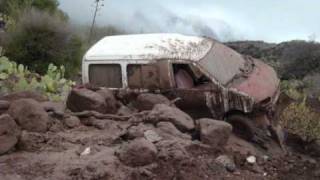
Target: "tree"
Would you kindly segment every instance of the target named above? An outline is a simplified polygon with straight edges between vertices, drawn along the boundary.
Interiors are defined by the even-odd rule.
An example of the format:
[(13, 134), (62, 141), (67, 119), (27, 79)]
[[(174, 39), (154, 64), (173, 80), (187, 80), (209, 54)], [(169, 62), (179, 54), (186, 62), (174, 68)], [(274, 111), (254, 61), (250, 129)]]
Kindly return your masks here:
[(77, 36), (73, 34), (68, 25), (68, 24), (56, 15), (51, 15), (45, 12), (33, 9), (29, 11), (24, 12), (17, 22), (16, 27), (8, 31), (8, 42), (5, 47), (5, 55), (15, 62), (26, 65), (32, 70), (41, 74), (45, 73), (47, 68), (50, 63), (57, 65), (65, 65), (67, 75), (73, 74), (79, 67), (81, 62), (82, 48), (82, 41)]

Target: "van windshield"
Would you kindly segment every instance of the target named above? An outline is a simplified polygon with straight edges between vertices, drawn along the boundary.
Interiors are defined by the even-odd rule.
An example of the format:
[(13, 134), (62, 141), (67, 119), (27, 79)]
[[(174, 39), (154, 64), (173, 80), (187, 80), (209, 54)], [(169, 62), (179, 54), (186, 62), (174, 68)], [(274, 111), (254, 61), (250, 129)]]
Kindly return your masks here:
[(212, 48), (205, 58), (204, 58), (199, 62), (201, 66), (202, 66), (211, 74), (221, 83), (224, 85), (228, 84), (235, 76), (241, 74), (242, 72), (246, 67), (246, 61), (244, 57), (235, 51), (221, 44), (217, 43), (212, 47)]

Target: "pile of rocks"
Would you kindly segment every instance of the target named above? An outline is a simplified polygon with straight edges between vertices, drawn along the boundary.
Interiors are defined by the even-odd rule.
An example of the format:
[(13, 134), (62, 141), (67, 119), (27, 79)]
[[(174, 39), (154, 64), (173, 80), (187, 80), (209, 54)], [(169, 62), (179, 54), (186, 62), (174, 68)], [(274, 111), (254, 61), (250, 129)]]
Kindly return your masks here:
[[(133, 167), (141, 167), (153, 164), (160, 160), (178, 160), (190, 159), (191, 155), (188, 149), (194, 146), (200, 146), (213, 149), (221, 149), (225, 146), (232, 131), (232, 126), (226, 122), (210, 119), (201, 119), (195, 120), (187, 114), (176, 107), (164, 96), (152, 94), (141, 94), (137, 96), (134, 102), (125, 104), (121, 99), (115, 97), (113, 93), (106, 89), (102, 89), (95, 91), (83, 88), (84, 89), (73, 89), (68, 96), (66, 103), (51, 102), (37, 94), (25, 92), (18, 93), (0, 98), (0, 155), (7, 154), (14, 151), (19, 152), (20, 150), (29, 151), (40, 151), (43, 144), (47, 142), (48, 136), (47, 132), (56, 132), (90, 126), (100, 130), (113, 127), (117, 128), (121, 126), (121, 131), (114, 133), (112, 138), (116, 143), (111, 148), (115, 158), (124, 166)], [(232, 160), (229, 160), (226, 168), (233, 169)], [(89, 154), (91, 150), (87, 148), (85, 153), (81, 152), (78, 154)], [(221, 159), (217, 162), (225, 162), (224, 158)]]

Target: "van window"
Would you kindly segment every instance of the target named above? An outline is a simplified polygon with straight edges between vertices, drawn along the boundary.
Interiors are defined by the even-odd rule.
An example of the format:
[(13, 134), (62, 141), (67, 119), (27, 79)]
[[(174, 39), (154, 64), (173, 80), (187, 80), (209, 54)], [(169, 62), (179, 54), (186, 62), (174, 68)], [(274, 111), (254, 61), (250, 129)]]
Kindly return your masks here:
[(158, 66), (154, 65), (143, 65), (131, 64), (127, 66), (127, 70), (128, 84), (129, 88), (146, 89), (159, 89), (160, 87), (160, 82), (159, 71)]
[(122, 86), (122, 81), (121, 66), (118, 64), (91, 64), (89, 67), (89, 80), (91, 84), (101, 87), (114, 88), (121, 88)]

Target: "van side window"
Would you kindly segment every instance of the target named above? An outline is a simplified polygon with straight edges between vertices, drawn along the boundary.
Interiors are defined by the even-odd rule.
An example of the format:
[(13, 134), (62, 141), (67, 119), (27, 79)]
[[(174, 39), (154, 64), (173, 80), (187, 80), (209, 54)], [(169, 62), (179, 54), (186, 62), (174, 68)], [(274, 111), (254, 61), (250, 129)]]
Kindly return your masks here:
[(89, 82), (94, 85), (101, 87), (114, 88), (122, 88), (122, 79), (121, 68), (120, 64), (91, 64), (89, 67)]
[(130, 64), (127, 66), (127, 70), (128, 84), (129, 88), (144, 89), (159, 89), (160, 87), (159, 71), (158, 66), (154, 65), (142, 65), (134, 64)]

